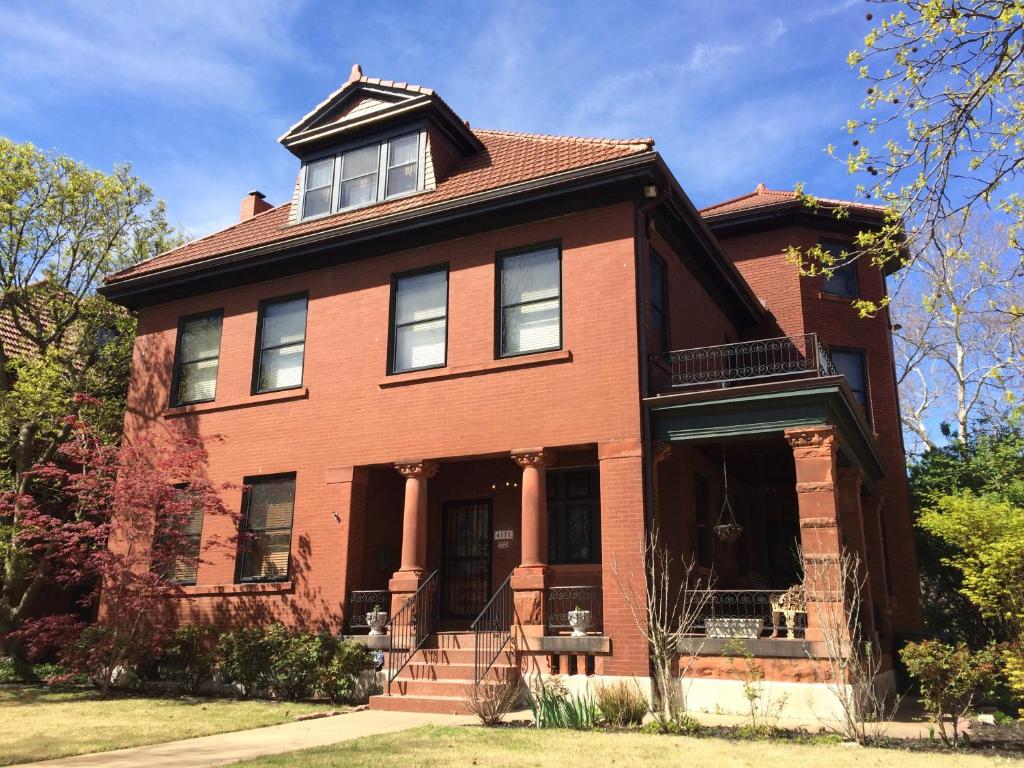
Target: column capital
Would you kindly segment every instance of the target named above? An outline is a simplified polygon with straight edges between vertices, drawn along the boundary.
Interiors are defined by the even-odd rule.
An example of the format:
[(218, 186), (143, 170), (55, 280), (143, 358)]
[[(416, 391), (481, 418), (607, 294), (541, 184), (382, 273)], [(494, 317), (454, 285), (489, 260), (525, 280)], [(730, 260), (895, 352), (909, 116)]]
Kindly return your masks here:
[(830, 425), (816, 427), (787, 429), (784, 433), (785, 438), (793, 449), (802, 449), (822, 451), (835, 451), (838, 447), (838, 433), (835, 427)]
[(434, 476), (438, 470), (438, 465), (436, 462), (421, 460), (413, 461), (395, 462), (395, 469), (405, 478), (427, 479)]
[(528, 449), (513, 450), (510, 457), (521, 467), (525, 469), (531, 467), (542, 469), (553, 463), (554, 456), (551, 451), (540, 448)]

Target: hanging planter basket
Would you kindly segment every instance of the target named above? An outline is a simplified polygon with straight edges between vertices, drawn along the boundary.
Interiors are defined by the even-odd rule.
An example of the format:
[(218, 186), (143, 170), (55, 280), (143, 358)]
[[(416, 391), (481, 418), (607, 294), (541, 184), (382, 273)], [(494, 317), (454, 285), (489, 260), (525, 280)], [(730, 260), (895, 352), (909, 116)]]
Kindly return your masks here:
[(715, 525), (714, 530), (719, 539), (727, 543), (733, 543), (738, 540), (744, 528), (736, 522)]

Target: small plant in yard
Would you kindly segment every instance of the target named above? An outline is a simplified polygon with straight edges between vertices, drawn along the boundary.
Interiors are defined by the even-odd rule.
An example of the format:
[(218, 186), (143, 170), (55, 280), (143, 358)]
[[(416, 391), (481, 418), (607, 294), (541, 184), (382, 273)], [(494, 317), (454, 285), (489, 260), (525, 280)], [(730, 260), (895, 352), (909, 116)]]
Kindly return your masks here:
[(590, 730), (598, 724), (599, 714), (595, 701), (588, 692), (578, 693), (570, 693), (558, 677), (552, 677), (542, 682), (535, 683), (527, 694), (527, 701), (537, 728), (566, 728), (576, 730)]
[(485, 681), (467, 687), (467, 705), (471, 712), (476, 715), (484, 726), (493, 726), (501, 722), (502, 718), (517, 705), (521, 697), (520, 685), (518, 680), (509, 678), (499, 681)]
[(215, 660), (213, 649), (216, 637), (214, 627), (198, 624), (182, 626), (175, 630), (165, 645), (156, 663), (157, 673), (160, 679), (175, 682), (182, 692), (188, 694), (196, 694), (203, 684), (212, 678)]
[(322, 670), (319, 682), (320, 693), (334, 703), (343, 703), (352, 701), (356, 695), (356, 680), (363, 673), (374, 669), (376, 665), (373, 653), (363, 643), (347, 640), (335, 641), (333, 656), (326, 669)]
[(977, 696), (991, 693), (995, 686), (999, 672), (999, 651), (991, 646), (975, 652), (963, 644), (949, 645), (933, 640), (927, 640), (917, 643), (908, 643), (899, 654), (909, 673), (920, 685), (924, 707), (935, 723), (942, 741), (948, 746), (958, 748), (964, 738), (960, 730), (961, 723), (971, 710)]
[(611, 725), (622, 727), (641, 724), (648, 710), (648, 702), (636, 686), (623, 682), (619, 682), (612, 684), (598, 684), (595, 689), (596, 704), (605, 722)]
[(769, 736), (777, 730), (777, 723), (788, 698), (785, 694), (774, 700), (766, 686), (764, 671), (744, 644), (737, 639), (725, 644), (724, 653), (734, 663), (739, 662), (741, 670), (743, 694), (748, 706), (749, 723), (746, 729), (751, 736)]

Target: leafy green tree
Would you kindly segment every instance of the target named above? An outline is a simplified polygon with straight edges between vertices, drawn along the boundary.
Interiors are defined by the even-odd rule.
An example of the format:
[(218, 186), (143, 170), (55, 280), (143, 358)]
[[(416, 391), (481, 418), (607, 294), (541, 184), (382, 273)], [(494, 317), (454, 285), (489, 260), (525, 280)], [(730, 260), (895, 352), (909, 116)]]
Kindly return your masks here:
[[(120, 435), (135, 326), (132, 315), (95, 293), (102, 276), (155, 255), (180, 242), (180, 236), (167, 225), (163, 206), (125, 164), (116, 166), (110, 174), (89, 168), (66, 156), (0, 137), (0, 314), (20, 339), (16, 355), (0, 346), (0, 491), (24, 495), (33, 481), (31, 469), (51, 462), (70, 435), (69, 415), (88, 419), (106, 442), (116, 442)], [(32, 596), (38, 593), (27, 574), (38, 573), (32, 552), (19, 545), (20, 509), (16, 504), (0, 521), (0, 627), (15, 628), (29, 611)]]

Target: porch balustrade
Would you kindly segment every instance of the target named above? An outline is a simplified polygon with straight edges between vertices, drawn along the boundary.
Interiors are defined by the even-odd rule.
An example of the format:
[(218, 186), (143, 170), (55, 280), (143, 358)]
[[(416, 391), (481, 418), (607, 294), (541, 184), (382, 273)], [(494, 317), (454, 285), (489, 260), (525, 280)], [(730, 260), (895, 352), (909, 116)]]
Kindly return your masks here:
[(361, 633), (370, 630), (366, 621), (366, 614), (378, 606), (385, 612), (390, 611), (391, 597), (389, 590), (357, 590), (349, 593), (348, 631), (352, 633)]
[[(783, 595), (784, 590), (712, 590), (708, 599), (692, 628), (693, 634), (700, 636), (726, 638), (787, 638), (789, 628), (782, 612), (773, 612), (773, 602)], [(803, 639), (807, 625), (807, 616), (805, 612), (796, 612), (793, 630), (797, 639)], [(700, 602), (704, 596), (694, 596), (694, 602)]]
[(655, 390), (686, 388), (694, 389), (746, 384), (754, 381), (795, 377), (814, 378), (840, 375), (815, 333), (801, 335), (748, 341), (671, 351), (651, 355), (651, 382)]
[(591, 611), (590, 631), (599, 631), (603, 630), (602, 591), (601, 586), (564, 586), (560, 587), (548, 587), (547, 592), (547, 630), (555, 634), (570, 629), (568, 613), (578, 608)]

